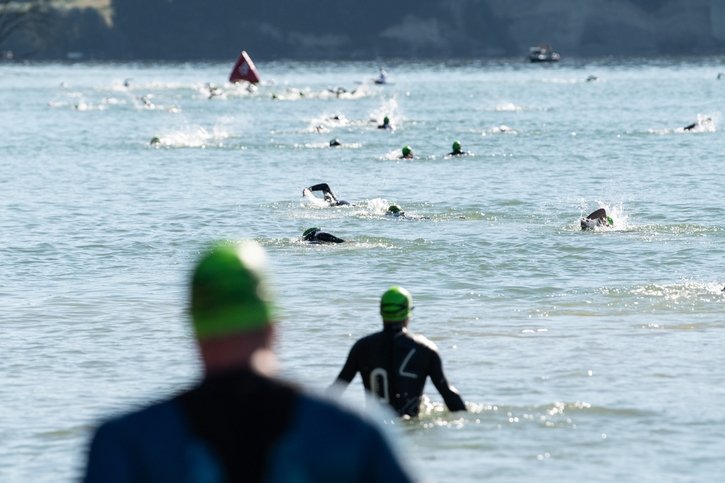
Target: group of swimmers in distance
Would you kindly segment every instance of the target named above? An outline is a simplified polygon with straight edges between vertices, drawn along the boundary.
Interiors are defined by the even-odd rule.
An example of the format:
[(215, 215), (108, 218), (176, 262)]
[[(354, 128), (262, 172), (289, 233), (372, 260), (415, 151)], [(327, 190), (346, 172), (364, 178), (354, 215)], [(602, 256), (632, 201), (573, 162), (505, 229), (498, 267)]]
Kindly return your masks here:
[[(579, 224), (582, 230), (595, 230), (599, 228), (606, 228), (614, 226), (614, 221), (604, 208), (599, 208), (585, 217), (580, 217)], [(313, 191), (321, 191), (325, 202), (330, 206), (338, 206), (351, 205), (346, 201), (337, 199), (327, 183), (320, 183), (304, 189), (303, 196), (312, 196)], [(304, 230), (302, 238), (312, 243), (344, 243), (342, 239), (315, 227)], [(451, 157), (464, 156), (471, 153), (463, 150), (460, 140), (455, 140), (452, 144), (451, 151), (446, 155)], [(713, 122), (710, 117), (705, 117), (682, 128), (685, 132), (694, 130)], [(395, 217), (407, 217), (398, 205), (389, 205), (385, 215)], [(403, 145), (399, 159), (415, 159), (415, 153), (410, 145)], [(382, 123), (377, 126), (378, 129), (387, 130), (395, 130), (388, 115), (383, 118)], [(377, 84), (387, 84), (387, 73), (381, 67), (378, 78), (373, 80)], [(343, 145), (337, 137), (329, 141), (329, 147), (338, 147)], [(597, 81), (598, 77), (591, 75), (585, 80), (589, 82)]]
[[(302, 190), (302, 196), (305, 198), (311, 198), (320, 201), (320, 198), (316, 197), (314, 192), (322, 192), (322, 197), (321, 201), (330, 207), (351, 206), (349, 202), (338, 198), (327, 183), (320, 183), (307, 187)], [(311, 243), (319, 244), (320, 243), (343, 243), (345, 240), (324, 231), (317, 227), (313, 227), (305, 230), (302, 235), (302, 239)], [(401, 208), (395, 204), (390, 204), (384, 215), (396, 218), (409, 218)], [(419, 216), (415, 216), (414, 219), (428, 219), (428, 217)]]
[[(302, 196), (306, 198), (313, 198), (319, 200), (314, 194), (314, 192), (322, 192), (322, 201), (329, 207), (349, 206), (352, 204), (347, 201), (338, 199), (330, 187), (327, 183), (319, 183), (314, 185), (307, 187), (302, 190)], [(599, 208), (585, 217), (580, 218), (580, 226), (582, 230), (595, 230), (599, 228), (608, 228), (614, 226), (614, 220), (608, 214), (605, 208)], [(302, 235), (302, 239), (308, 242), (317, 244), (324, 243), (345, 243), (343, 239), (324, 231), (317, 227), (313, 227), (305, 230)], [(385, 215), (396, 218), (409, 218), (401, 208), (395, 204), (391, 204), (386, 210)], [(454, 152), (457, 147), (460, 151), (460, 143), (456, 142), (454, 145)], [(428, 219), (428, 217), (415, 216), (414, 219)]]
[[(452, 145), (452, 151), (446, 155), (449, 156), (464, 156), (470, 154), (467, 152), (462, 150), (462, 146), (459, 140), (455, 140)], [(414, 159), (415, 157), (412, 148), (408, 145), (404, 145), (401, 150), (401, 155), (397, 159)], [(385, 115), (383, 119), (382, 123), (377, 126), (378, 129), (387, 130), (394, 130), (394, 127), (391, 123), (389, 116)], [(329, 141), (329, 147), (339, 147), (343, 145), (338, 138), (334, 138)], [(338, 119), (340, 116), (336, 116), (332, 119)], [(384, 72), (381, 68), (381, 76)]]

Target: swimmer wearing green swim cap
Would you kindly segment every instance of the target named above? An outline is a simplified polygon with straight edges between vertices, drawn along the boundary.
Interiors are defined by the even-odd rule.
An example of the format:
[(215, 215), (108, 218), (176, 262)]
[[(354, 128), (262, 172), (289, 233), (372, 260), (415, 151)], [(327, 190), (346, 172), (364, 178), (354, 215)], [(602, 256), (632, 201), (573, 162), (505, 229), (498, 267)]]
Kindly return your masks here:
[(418, 415), (426, 379), (429, 377), (442, 397), (449, 411), (466, 411), (465, 403), (455, 388), (449, 384), (443, 372), (441, 359), (436, 346), (422, 335), (414, 334), (407, 329), (413, 310), (413, 297), (407, 290), (398, 286), (393, 286), (384, 292), (380, 300), (380, 313), (383, 324), (383, 330), (364, 337), (356, 342), (351, 349), (346, 362), (336, 380), (337, 387), (345, 388), (359, 371), (365, 390), (389, 405), (401, 416), (414, 417)]
[(404, 145), (406, 146), (403, 146), (401, 151), (402, 155), (399, 159), (412, 159), (414, 158), (414, 154), (411, 147), (408, 145)]
[(449, 153), (449, 156), (459, 156), (467, 154), (466, 152), (462, 150), (462, 148), (461, 143), (457, 140), (453, 142), (452, 147), (452, 152)]

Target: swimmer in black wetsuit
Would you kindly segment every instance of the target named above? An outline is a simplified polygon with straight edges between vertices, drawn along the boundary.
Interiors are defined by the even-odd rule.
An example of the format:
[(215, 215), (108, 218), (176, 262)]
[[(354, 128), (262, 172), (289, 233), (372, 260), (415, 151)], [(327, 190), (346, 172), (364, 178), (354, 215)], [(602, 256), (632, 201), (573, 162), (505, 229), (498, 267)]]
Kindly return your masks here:
[(393, 129), (392, 125), (390, 124), (390, 120), (388, 116), (385, 116), (381, 125), (378, 125), (378, 129)]
[(346, 362), (335, 381), (344, 387), (360, 372), (366, 390), (387, 403), (401, 416), (417, 416), (426, 380), (429, 376), (450, 411), (466, 411), (465, 404), (458, 392), (447, 381), (443, 372), (441, 359), (434, 344), (422, 335), (412, 334), (407, 327), (412, 308), (412, 297), (408, 291), (400, 287), (392, 287), (382, 295), (380, 310), (383, 320), (383, 330), (360, 339), (353, 345)]
[(385, 213), (385, 216), (398, 219), (399, 218), (410, 220), (429, 220), (430, 217), (413, 214), (407, 214), (397, 205), (394, 204), (389, 206)]
[(385, 214), (386, 216), (397, 217), (405, 217), (405, 212), (401, 210), (399, 206), (395, 205), (390, 205), (387, 210)]
[(695, 128), (703, 126), (712, 123), (712, 119), (709, 117), (707, 117), (703, 119), (699, 119), (695, 122), (683, 127), (683, 130), (688, 131), (694, 130)]
[(327, 183), (319, 183), (303, 189), (303, 197), (308, 196), (312, 196), (312, 192), (317, 191), (323, 191), (324, 200), (331, 206), (341, 206), (350, 205), (350, 203), (344, 200), (338, 200)]
[(462, 149), (461, 143), (457, 140), (453, 142), (452, 147), (452, 152), (449, 153), (449, 156), (460, 156), (468, 154), (464, 151)]
[(326, 232), (322, 232), (320, 228), (315, 227), (313, 228), (309, 228), (304, 231), (302, 235), (303, 239), (312, 243), (343, 243), (345, 240), (339, 238), (331, 234)]
[(580, 225), (582, 230), (593, 229), (599, 227), (609, 227), (613, 226), (613, 222), (612, 218), (608, 216), (606, 211), (603, 207), (589, 214), (586, 218), (580, 218)]

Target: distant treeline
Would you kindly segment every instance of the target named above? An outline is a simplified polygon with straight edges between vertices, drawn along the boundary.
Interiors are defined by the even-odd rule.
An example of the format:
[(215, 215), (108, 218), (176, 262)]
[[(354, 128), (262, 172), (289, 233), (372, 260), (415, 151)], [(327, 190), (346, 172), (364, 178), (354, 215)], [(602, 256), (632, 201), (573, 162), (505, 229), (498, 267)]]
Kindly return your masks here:
[(54, 19), (41, 35), (18, 34), (0, 48), (29, 53), (38, 58), (65, 58), (69, 53), (81, 53), (85, 59), (150, 60), (204, 60), (233, 59), (241, 49), (247, 49), (257, 59), (475, 58), (497, 56), (523, 56), (529, 46), (549, 42), (565, 57), (577, 55), (619, 55), (700, 54), (725, 52), (725, 7), (720, 0), (258, 0), (112, 0), (112, 15), (110, 24), (95, 10), (89, 8), (55, 12)]
[[(464, 57), (484, 54), (494, 44), (501, 54), (514, 54), (517, 48), (506, 36), (505, 30), (500, 28), (484, 0), (462, 0), (451, 2), (436, 0), (285, 0), (113, 0), (115, 29), (126, 36), (129, 55), (135, 58), (200, 59), (235, 57), (242, 47), (262, 58), (372, 58), (387, 56), (441, 57), (453, 54)], [(464, 6), (470, 13), (455, 19), (454, 13)], [(450, 3), (455, 3), (459, 6), (452, 10)]]

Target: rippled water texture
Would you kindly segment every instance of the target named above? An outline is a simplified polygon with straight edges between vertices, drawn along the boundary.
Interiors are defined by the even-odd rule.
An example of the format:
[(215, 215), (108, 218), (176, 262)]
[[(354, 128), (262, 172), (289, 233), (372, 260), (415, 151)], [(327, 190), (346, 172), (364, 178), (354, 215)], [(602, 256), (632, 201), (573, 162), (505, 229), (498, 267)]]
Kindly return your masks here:
[[(390, 284), (402, 284), (414, 294), (416, 308), (411, 325), (439, 345), (448, 376), (468, 402), (469, 414), (448, 414), (432, 387), (420, 420), (387, 422), (412, 468), (429, 481), (717, 481), (725, 472), (725, 388), (723, 338), (725, 211), (723, 197), (725, 79), (716, 79), (725, 66), (721, 58), (563, 63), (559, 66), (527, 65), (517, 59), (492, 64), (386, 64), (392, 85), (373, 86), (378, 65), (362, 63), (259, 63), (264, 84), (252, 91), (224, 83), (231, 65), (0, 65), (2, 229), (0, 233), (2, 353), (0, 432), (0, 480), (51, 482), (78, 479), (90, 431), (100, 418), (175, 392), (198, 377), (199, 368), (186, 322), (186, 279), (195, 259), (211, 239), (256, 239), (269, 250), (282, 317), (279, 351), (284, 376), (319, 391), (333, 381), (354, 339), (378, 329), (377, 299)], [(303, 187), (323, 181), (354, 206), (327, 208), (301, 197)], [(311, 246), (300, 242), (301, 231), (315, 225), (349, 241), (339, 246)], [(582, 233), (579, 217), (605, 206), (615, 226)], [(357, 379), (344, 395), (349, 404), (364, 408), (361, 384)], [(445, 156), (456, 138), (470, 154), (457, 159)], [(396, 219), (383, 215), (391, 202), (400, 205), (409, 217)], [(402, 145), (411, 145), (417, 159), (397, 160)], [(376, 129), (387, 114), (396, 130)], [(328, 147), (335, 137), (343, 146)]]

